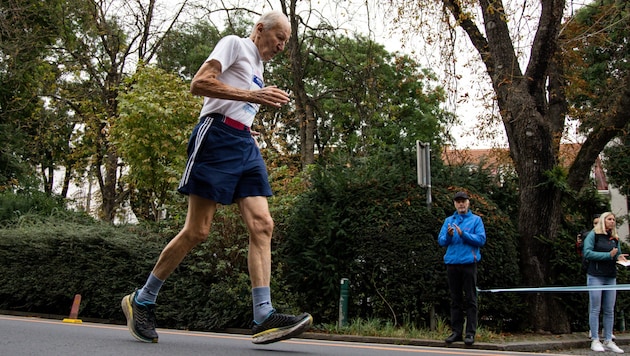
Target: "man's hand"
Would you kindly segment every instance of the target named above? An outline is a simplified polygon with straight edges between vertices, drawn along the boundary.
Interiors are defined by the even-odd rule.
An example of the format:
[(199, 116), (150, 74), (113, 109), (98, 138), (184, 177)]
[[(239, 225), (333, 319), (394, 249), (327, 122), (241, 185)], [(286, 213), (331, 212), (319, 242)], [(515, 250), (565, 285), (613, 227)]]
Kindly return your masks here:
[(283, 90), (280, 89), (276, 86), (269, 86), (256, 90), (252, 93), (255, 99), (251, 101), (261, 104), (278, 108), (288, 103), (290, 100), (289, 94)]

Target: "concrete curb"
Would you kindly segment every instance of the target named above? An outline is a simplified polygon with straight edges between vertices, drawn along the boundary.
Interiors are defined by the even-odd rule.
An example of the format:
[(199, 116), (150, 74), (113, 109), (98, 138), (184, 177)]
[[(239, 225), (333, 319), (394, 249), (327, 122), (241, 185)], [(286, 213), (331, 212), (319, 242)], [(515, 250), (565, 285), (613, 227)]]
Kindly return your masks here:
[[(335, 341), (358, 342), (381, 344), (389, 344), (434, 347), (444, 347), (466, 349), (474, 349), (498, 351), (535, 352), (555, 351), (573, 349), (589, 349), (591, 341), (586, 338), (580, 340), (536, 341), (538, 340), (503, 343), (476, 342), (471, 346), (467, 346), (462, 342), (458, 342), (448, 345), (443, 341), (423, 339), (412, 339), (347, 335), (326, 334), (320, 333), (308, 332), (301, 335), (299, 338)], [(616, 341), (617, 345), (630, 345), (630, 336), (622, 335), (624, 336), (617, 336)]]

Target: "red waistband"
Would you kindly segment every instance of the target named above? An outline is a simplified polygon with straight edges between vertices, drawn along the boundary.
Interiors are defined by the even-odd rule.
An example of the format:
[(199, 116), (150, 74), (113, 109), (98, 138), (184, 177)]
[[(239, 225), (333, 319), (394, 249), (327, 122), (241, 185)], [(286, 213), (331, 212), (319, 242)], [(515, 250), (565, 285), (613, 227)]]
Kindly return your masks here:
[(217, 113), (213, 113), (209, 115), (209, 116), (220, 120), (227, 125), (231, 127), (239, 130), (250, 131), (250, 128), (242, 123), (233, 119), (222, 114)]

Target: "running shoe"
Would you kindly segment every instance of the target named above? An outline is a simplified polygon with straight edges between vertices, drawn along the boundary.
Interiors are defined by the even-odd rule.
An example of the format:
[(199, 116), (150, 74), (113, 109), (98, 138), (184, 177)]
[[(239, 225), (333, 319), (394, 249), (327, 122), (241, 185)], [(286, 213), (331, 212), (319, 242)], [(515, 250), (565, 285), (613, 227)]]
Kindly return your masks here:
[(312, 324), (313, 320), (312, 316), (308, 313), (304, 313), (298, 316), (282, 314), (274, 312), (261, 324), (254, 323), (252, 330), (252, 342), (255, 344), (267, 344), (295, 337), (309, 329)]
[(127, 325), (130, 332), (137, 340), (149, 343), (158, 343), (158, 335), (155, 329), (156, 329), (155, 304), (140, 304), (135, 301), (137, 290), (123, 298), (121, 302), (121, 306), (127, 320)]

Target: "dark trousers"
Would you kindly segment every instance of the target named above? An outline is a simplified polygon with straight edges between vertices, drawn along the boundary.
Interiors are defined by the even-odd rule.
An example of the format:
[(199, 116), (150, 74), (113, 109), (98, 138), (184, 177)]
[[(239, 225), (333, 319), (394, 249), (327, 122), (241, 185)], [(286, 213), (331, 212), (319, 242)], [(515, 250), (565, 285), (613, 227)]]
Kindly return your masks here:
[(466, 315), (466, 331), (465, 335), (470, 335), (474, 336), (476, 334), (478, 309), (477, 304), (477, 293), (476, 289), (477, 277), (477, 266), (475, 262), (471, 264), (457, 264), (447, 265), (447, 274), (451, 300), (451, 327), (453, 332), (459, 335), (463, 335), (464, 319)]

